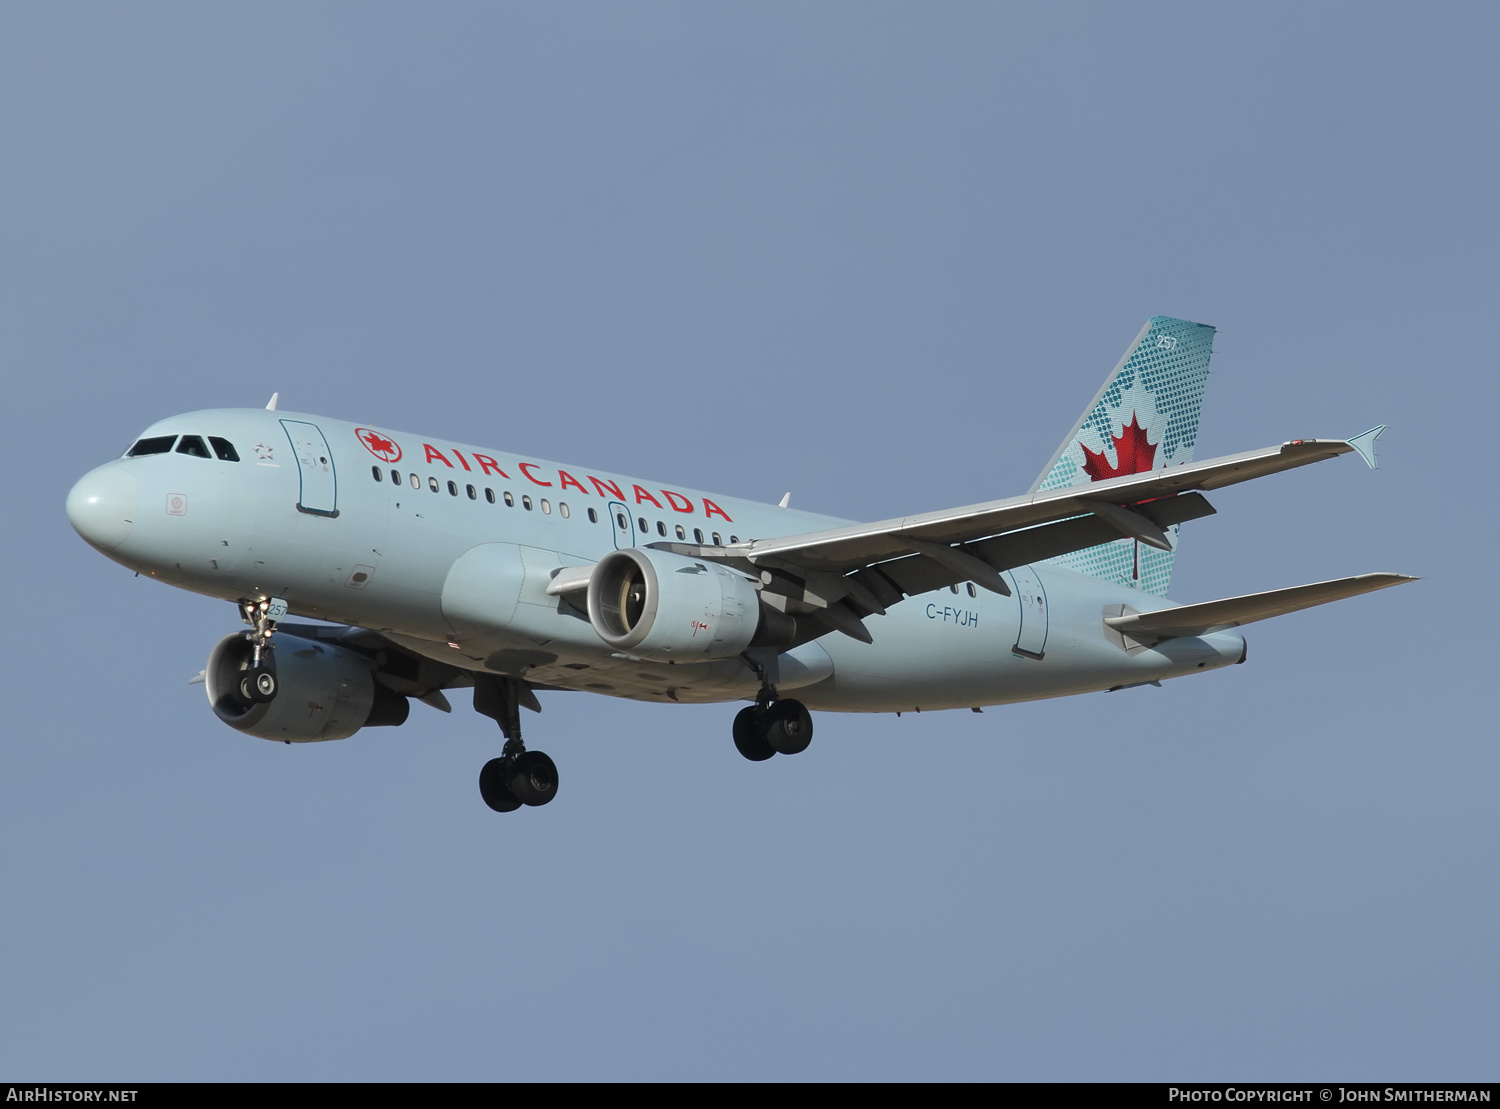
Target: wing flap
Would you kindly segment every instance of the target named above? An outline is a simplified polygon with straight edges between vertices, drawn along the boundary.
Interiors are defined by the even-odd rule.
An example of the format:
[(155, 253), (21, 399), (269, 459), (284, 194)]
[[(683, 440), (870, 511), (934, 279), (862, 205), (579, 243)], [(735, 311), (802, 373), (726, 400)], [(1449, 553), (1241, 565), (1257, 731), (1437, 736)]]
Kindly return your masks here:
[(1411, 576), (1392, 573), (1369, 573), (1345, 578), (1167, 609), (1104, 618), (1107, 625), (1135, 639), (1141, 640), (1200, 635), (1213, 630), (1238, 626), (1417, 580)]
[[(1085, 515), (966, 544), (958, 549), (976, 556), (999, 572), (1122, 538), (1122, 532), (1098, 515)], [(910, 596), (955, 584), (969, 577), (922, 555), (909, 555), (872, 565), (848, 576), (869, 588), (887, 607), (898, 602), (902, 594)], [(1187, 493), (1136, 506), (1135, 511), (1163, 528), (1214, 514), (1216, 510), (1201, 494)]]

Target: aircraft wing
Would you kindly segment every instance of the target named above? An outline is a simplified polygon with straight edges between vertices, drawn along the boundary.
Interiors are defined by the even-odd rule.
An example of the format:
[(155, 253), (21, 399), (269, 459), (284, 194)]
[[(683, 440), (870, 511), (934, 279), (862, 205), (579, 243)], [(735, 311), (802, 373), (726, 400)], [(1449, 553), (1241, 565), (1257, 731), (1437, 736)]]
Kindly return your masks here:
[(1001, 571), (1127, 537), (1169, 551), (1168, 527), (1216, 512), (1199, 491), (1216, 489), (1356, 451), (1374, 466), (1371, 442), (1381, 428), (1349, 440), (1295, 440), (1278, 446), (1076, 486), (923, 514), (720, 547), (673, 543), (652, 545), (693, 557), (720, 560), (760, 577), (764, 598), (784, 597), (783, 610), (818, 616), (831, 626), (863, 640), (869, 637), (860, 620), (909, 596), (968, 580), (1000, 594), (1010, 594)]
[(1106, 538), (1133, 537), (1117, 525), (1134, 523), (1107, 512), (1109, 507), (1130, 507), (1192, 491), (1211, 490), (1331, 458), (1357, 449), (1345, 440), (1298, 440), (1275, 447), (1062, 489), (895, 519), (753, 542), (733, 550), (756, 564), (773, 558), (812, 570), (842, 572), (911, 553), (927, 554), (921, 543), (954, 545), (1091, 513), (1098, 514), (1119, 528)]
[(1193, 636), (1257, 621), (1420, 579), (1395, 573), (1369, 573), (1340, 579), (1149, 612), (1125, 614), (1104, 618), (1107, 625), (1136, 640), (1148, 640), (1181, 636)]

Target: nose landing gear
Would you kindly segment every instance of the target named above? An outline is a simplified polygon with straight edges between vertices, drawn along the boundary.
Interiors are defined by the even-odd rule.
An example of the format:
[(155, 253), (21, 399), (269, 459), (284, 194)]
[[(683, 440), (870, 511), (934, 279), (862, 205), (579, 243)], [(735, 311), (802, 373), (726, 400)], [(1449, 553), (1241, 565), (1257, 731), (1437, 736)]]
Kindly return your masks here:
[(558, 785), (557, 768), (552, 759), (541, 751), (527, 751), (522, 740), (519, 712), (522, 703), (539, 711), (534, 693), (521, 680), (490, 675), (477, 675), (475, 687), (475, 710), (496, 720), (506, 740), (501, 756), (486, 762), (479, 775), (479, 786), (482, 799), (495, 812), (512, 812), (524, 805), (535, 807), (547, 804), (556, 796)]
[(287, 603), (278, 597), (254, 601), (242, 601), (239, 606), (242, 619), (254, 629), (248, 635), (252, 648), (252, 654), (245, 670), (240, 673), (239, 694), (247, 704), (268, 703), (274, 699), (279, 688), (274, 660), (272, 639), (278, 622), (288, 611)]

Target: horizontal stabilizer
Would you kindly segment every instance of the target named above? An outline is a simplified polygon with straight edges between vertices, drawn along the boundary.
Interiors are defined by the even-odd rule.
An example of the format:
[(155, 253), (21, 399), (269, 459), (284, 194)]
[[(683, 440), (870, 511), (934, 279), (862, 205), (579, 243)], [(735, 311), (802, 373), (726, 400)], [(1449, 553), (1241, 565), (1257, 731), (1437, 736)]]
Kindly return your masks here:
[(1416, 580), (1415, 577), (1393, 573), (1370, 573), (1340, 579), (1168, 609), (1105, 618), (1107, 625), (1137, 640), (1192, 636), (1249, 623)]

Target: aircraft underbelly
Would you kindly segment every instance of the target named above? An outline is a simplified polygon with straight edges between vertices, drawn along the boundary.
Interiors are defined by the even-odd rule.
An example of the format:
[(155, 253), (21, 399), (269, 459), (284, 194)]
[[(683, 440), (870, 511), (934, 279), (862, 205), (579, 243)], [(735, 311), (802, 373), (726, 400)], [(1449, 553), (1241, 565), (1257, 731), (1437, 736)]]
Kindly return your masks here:
[(1135, 591), (1047, 567), (1014, 574), (1013, 598), (982, 592), (974, 598), (944, 590), (909, 598), (892, 607), (886, 617), (868, 621), (875, 642), (868, 646), (838, 635), (824, 639), (834, 663), (834, 677), (797, 695), (811, 708), (833, 711), (906, 711), (974, 707), (1049, 698), (1146, 682), (1230, 664), (1239, 659), (1243, 643), (1233, 634), (1164, 641), (1149, 650), (1127, 653), (1108, 636), (1103, 620), (1105, 604), (1142, 600)]

